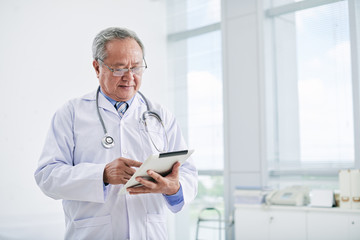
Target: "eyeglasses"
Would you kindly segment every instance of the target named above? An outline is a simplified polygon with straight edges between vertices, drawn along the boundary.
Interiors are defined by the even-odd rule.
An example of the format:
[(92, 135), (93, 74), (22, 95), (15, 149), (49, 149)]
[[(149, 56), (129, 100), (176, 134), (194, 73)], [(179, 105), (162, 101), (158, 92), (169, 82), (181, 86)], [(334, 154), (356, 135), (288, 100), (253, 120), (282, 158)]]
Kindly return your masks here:
[(113, 71), (113, 76), (119, 77), (123, 76), (126, 72), (130, 71), (134, 74), (138, 75), (142, 74), (147, 67), (147, 65), (145, 59), (143, 59), (145, 64), (145, 66), (139, 66), (132, 68), (129, 69), (125, 68), (114, 69), (105, 64), (103, 60), (99, 58), (98, 58), (112, 73)]

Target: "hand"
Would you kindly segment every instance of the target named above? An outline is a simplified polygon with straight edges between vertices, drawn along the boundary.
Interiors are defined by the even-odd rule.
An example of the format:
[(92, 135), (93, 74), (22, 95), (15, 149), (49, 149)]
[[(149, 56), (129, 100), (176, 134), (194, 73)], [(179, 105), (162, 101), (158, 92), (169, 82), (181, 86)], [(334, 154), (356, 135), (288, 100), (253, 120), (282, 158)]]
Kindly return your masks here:
[(146, 180), (140, 177), (137, 177), (136, 180), (144, 186), (136, 187), (132, 187), (127, 189), (128, 192), (133, 195), (137, 194), (152, 193), (160, 193), (168, 195), (172, 195), (176, 193), (177, 193), (180, 188), (179, 177), (179, 172), (180, 164), (181, 163), (177, 162), (173, 165), (172, 170), (172, 172), (166, 176), (164, 177), (163, 177), (159, 174), (151, 170), (148, 170), (148, 175), (153, 178), (156, 182)]
[(126, 184), (126, 183), (136, 171), (133, 167), (139, 167), (143, 164), (142, 163), (134, 160), (124, 158), (120, 158), (116, 159), (106, 165), (104, 171), (103, 175), (103, 179), (104, 183), (115, 184)]

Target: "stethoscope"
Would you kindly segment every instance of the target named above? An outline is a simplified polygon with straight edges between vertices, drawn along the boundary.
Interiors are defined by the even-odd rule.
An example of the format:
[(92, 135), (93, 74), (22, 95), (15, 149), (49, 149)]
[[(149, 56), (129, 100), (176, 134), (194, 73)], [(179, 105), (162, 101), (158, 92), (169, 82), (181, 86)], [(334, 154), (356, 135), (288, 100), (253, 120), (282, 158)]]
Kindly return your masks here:
[[(156, 113), (150, 110), (150, 107), (148, 102), (144, 95), (139, 91), (137, 91), (145, 102), (147, 109), (142, 115), (141, 119), (145, 126), (145, 129), (149, 136), (152, 143), (156, 149), (156, 150), (160, 152), (164, 152), (166, 151), (165, 144), (164, 145), (164, 149), (159, 149), (154, 142), (148, 130), (148, 125), (147, 121), (149, 117), (153, 117), (157, 119), (157, 120), (161, 125), (165, 134), (167, 146), (168, 146), (169, 142), (168, 141), (168, 137), (162, 120), (160, 116)], [(101, 141), (103, 147), (107, 149), (110, 149), (114, 147), (115, 143), (113, 137), (111, 137), (108, 133), (106, 128), (102, 117), (99, 110), (98, 100), (100, 91), (100, 85), (97, 90), (96, 99), (96, 107), (98, 116), (102, 126), (104, 132), (104, 136)]]

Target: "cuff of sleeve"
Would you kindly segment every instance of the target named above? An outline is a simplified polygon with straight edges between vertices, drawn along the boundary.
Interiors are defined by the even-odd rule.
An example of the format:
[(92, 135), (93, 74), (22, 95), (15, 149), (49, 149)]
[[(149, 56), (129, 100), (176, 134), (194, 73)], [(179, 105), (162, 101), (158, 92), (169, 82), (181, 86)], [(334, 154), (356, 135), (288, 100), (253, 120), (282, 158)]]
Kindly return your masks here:
[[(109, 183), (105, 183), (103, 180), (103, 186), (104, 200), (105, 201), (107, 197), (109, 188)], [(105, 169), (105, 166), (104, 167)]]
[(183, 193), (181, 184), (180, 183), (180, 187), (178, 191), (178, 192), (172, 195), (168, 195), (164, 194), (163, 195), (167, 201), (170, 206), (174, 206), (179, 204), (183, 202), (184, 201), (183, 197)]

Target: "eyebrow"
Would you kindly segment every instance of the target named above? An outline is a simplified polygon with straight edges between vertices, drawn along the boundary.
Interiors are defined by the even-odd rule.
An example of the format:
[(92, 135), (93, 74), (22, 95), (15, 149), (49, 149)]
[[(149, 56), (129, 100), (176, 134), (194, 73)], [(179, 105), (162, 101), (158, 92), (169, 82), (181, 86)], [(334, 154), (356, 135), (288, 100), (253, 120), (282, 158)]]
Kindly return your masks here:
[[(112, 65), (112, 66), (116, 68), (121, 67), (123, 67), (127, 65), (123, 63), (117, 63)], [(141, 64), (141, 61), (137, 61), (139, 62), (135, 62), (131, 65), (136, 66), (138, 65)]]

